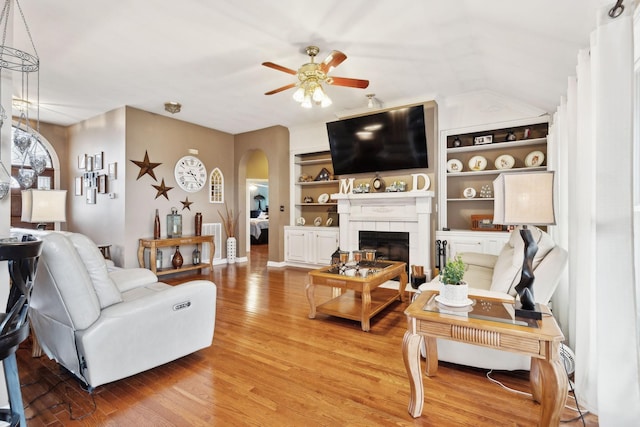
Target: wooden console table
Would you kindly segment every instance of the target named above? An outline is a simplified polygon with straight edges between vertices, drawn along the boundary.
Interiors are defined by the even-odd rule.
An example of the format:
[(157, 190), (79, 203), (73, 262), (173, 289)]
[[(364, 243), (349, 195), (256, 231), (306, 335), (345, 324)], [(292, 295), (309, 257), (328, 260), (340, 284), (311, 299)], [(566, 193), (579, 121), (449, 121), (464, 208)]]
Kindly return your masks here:
[[(147, 238), (143, 238), (139, 239), (138, 257), (139, 267), (146, 268), (144, 260), (144, 254), (146, 248), (150, 250), (149, 258), (150, 264), (149, 269), (158, 276), (193, 270), (200, 270), (204, 268), (212, 268), (213, 263), (214, 251), (213, 235), (204, 235), (200, 236), (188, 236), (173, 238), (163, 238), (159, 239)], [(209, 259), (195, 265), (191, 264), (184, 264), (179, 268), (173, 268), (169, 262), (169, 267), (158, 269), (156, 267), (156, 249), (164, 247), (171, 247), (187, 245), (197, 245), (200, 244), (209, 244)]]
[(453, 340), (531, 356), (530, 381), (533, 399), (541, 404), (539, 426), (558, 426), (561, 412), (567, 399), (568, 381), (560, 356), (560, 345), (564, 337), (559, 327), (547, 307), (543, 306), (544, 314), (542, 320), (533, 320), (516, 318), (510, 321), (508, 316), (499, 317), (495, 313), (509, 311), (505, 303), (513, 305), (513, 302), (490, 298), (469, 296), (475, 302), (469, 309), (461, 308), (448, 308), (433, 300), (439, 291), (427, 291), (421, 293), (417, 298), (405, 311), (408, 322), (408, 329), (404, 336), (403, 345), (403, 356), (410, 383), (411, 395), (408, 409), (411, 416), (417, 417), (421, 416), (424, 399), (424, 389), (420, 367), (420, 349), (423, 339), (426, 345), (426, 376), (435, 376), (438, 368), (437, 338)]

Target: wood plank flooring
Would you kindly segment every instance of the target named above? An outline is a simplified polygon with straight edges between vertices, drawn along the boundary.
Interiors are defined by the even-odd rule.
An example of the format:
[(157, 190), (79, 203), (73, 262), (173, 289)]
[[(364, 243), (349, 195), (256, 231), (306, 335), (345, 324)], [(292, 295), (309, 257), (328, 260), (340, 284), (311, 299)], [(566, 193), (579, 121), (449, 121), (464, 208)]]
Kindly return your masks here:
[[(404, 426), (535, 426), (540, 407), (529, 397), (507, 391), (486, 379), (486, 371), (442, 363), (437, 377), (424, 379), (426, 401), (422, 417), (414, 420), (408, 413), (409, 386), (401, 354), (401, 345), (406, 326), (403, 310), (407, 303), (396, 303), (372, 320), (370, 333), (361, 332), (360, 323), (319, 314), (315, 320), (308, 319), (308, 305), (305, 294), (306, 270), (266, 268), (266, 245), (253, 247), (249, 263), (215, 267), (207, 277), (218, 285), (216, 325), (212, 347), (126, 379), (98, 387), (92, 394), (85, 392), (72, 377), (45, 356), (38, 359), (31, 358), (28, 342), (18, 350), (18, 360), (29, 426)], [(493, 376), (512, 388), (529, 392), (526, 372), (497, 372)], [(316, 291), (317, 298), (329, 297), (329, 291), (321, 288)], [(586, 425), (598, 426), (597, 417), (588, 415)], [(563, 413), (563, 419), (574, 418), (577, 414), (567, 409)], [(578, 426), (583, 422), (574, 421), (563, 425)], [(186, 279), (175, 278), (170, 281), (176, 283)]]

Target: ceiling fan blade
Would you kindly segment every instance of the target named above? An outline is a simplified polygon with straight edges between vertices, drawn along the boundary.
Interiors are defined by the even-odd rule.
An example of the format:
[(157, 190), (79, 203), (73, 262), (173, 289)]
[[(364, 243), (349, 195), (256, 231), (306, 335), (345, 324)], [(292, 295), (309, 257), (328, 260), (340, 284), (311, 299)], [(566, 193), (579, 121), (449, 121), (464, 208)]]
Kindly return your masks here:
[(332, 69), (336, 67), (342, 63), (347, 57), (344, 53), (336, 50), (333, 50), (324, 60), (320, 65), (320, 69), (325, 73), (328, 73)]
[(265, 93), (265, 95), (270, 95), (275, 94), (294, 87), (296, 86), (296, 83), (292, 83), (284, 86)]
[(282, 71), (289, 74), (296, 75), (297, 71), (281, 66), (271, 62), (263, 62), (262, 65), (277, 70)]
[(327, 83), (332, 85), (339, 86), (343, 86), (363, 89), (368, 87), (370, 81), (366, 80), (356, 79), (340, 77), (330, 77), (327, 81)]

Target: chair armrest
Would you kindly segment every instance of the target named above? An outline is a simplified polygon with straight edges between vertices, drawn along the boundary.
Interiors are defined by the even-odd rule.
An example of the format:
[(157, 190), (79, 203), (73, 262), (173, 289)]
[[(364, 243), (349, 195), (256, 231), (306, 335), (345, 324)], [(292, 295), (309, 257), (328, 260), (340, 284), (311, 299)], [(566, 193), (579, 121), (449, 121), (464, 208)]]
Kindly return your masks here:
[(109, 276), (117, 286), (120, 292), (125, 292), (132, 289), (154, 283), (158, 281), (157, 276), (150, 270), (143, 268), (126, 268), (124, 269), (117, 269), (109, 271)]
[(476, 265), (482, 267), (493, 269), (497, 261), (498, 256), (490, 254), (481, 253), (475, 252), (461, 252), (457, 254), (461, 256), (461, 258), (464, 263), (470, 265)]

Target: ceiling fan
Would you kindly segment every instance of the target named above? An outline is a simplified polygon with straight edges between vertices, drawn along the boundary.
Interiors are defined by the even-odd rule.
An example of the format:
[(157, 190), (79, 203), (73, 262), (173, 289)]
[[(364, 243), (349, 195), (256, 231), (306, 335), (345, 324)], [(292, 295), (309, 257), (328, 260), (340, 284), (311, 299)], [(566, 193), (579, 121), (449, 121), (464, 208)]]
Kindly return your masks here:
[(308, 46), (305, 51), (310, 58), (310, 62), (304, 64), (296, 71), (271, 62), (264, 62), (262, 65), (297, 76), (299, 82), (289, 84), (265, 93), (265, 95), (271, 95), (296, 87), (298, 88), (292, 97), (305, 108), (311, 108), (313, 103), (318, 104), (324, 107), (331, 105), (331, 101), (324, 91), (322, 83), (330, 85), (350, 87), (363, 89), (368, 87), (369, 81), (365, 80), (341, 77), (328, 76), (328, 73), (343, 62), (348, 57), (343, 53), (334, 49), (321, 63), (315, 63), (315, 58), (319, 52), (319, 48), (315, 46)]

